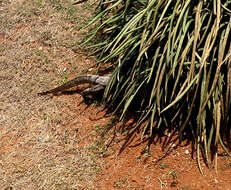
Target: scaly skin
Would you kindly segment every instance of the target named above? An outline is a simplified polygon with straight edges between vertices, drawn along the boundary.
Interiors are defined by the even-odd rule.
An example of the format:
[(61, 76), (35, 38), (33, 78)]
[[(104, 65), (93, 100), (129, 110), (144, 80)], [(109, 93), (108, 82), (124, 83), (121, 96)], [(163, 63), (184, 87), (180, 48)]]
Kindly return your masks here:
[(37, 94), (42, 95), (52, 94), (54, 95), (65, 91), (75, 86), (86, 83), (91, 83), (96, 84), (96, 86), (88, 89), (84, 91), (83, 92), (83, 93), (87, 93), (96, 92), (96, 90), (102, 90), (106, 86), (110, 79), (111, 74), (105, 75), (104, 76), (94, 75), (86, 74), (88, 75), (85, 75), (79, 76), (67, 82), (62, 85), (50, 90), (39, 93)]

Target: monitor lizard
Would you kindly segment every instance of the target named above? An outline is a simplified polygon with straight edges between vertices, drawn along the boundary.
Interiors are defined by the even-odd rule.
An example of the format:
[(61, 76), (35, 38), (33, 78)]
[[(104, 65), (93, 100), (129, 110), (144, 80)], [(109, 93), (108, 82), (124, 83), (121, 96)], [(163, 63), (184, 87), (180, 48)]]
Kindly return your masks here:
[(95, 86), (86, 89), (81, 92), (82, 95), (86, 95), (88, 94), (95, 93), (104, 89), (110, 80), (111, 74), (107, 74), (102, 76), (98, 75), (97, 75), (85, 74), (87, 75), (82, 75), (75, 78), (67, 82), (62, 85), (57, 87), (50, 90), (39, 93), (37, 94), (40, 95), (44, 95), (51, 94), (56, 95), (65, 91), (73, 87), (81, 84), (88, 83), (95, 84)]

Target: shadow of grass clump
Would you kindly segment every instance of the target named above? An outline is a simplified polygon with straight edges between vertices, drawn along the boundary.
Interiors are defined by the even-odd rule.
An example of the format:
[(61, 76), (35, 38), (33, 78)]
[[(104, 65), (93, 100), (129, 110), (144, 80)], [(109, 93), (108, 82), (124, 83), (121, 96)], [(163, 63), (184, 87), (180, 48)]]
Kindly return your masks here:
[(97, 23), (86, 43), (92, 40), (97, 43), (93, 47), (102, 64), (108, 62), (114, 62), (114, 69), (111, 79), (104, 93), (105, 102), (112, 106), (116, 105), (115, 111), (121, 114), (122, 121), (130, 108), (140, 116), (134, 129), (136, 129), (146, 120), (146, 126), (142, 128), (142, 135), (148, 133), (151, 139), (156, 131), (162, 129), (176, 130), (180, 141), (185, 138), (183, 133), (187, 132), (196, 149), (198, 164), (201, 172), (200, 162), (201, 152), (208, 165), (213, 157), (217, 160), (218, 144), (229, 154), (228, 145), (230, 141), (231, 90), (231, 58), (231, 34), (230, 29), (231, 17), (227, 8), (231, 6), (231, 2), (211, 1), (157, 1), (122, 1), (106, 2), (102, 0), (99, 5), (97, 14), (89, 24)]

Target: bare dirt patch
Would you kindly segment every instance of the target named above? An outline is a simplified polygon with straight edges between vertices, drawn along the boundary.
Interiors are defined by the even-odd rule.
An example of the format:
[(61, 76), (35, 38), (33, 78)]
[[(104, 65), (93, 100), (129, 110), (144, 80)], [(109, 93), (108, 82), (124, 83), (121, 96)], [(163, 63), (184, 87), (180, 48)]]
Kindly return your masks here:
[(102, 169), (97, 176), (97, 185), (98, 189), (106, 190), (109, 189), (122, 189), (127, 190), (131, 189), (140, 190), (154, 190), (165, 189), (188, 190), (194, 190), (225, 189), (227, 190), (231, 188), (231, 181), (230, 177), (231, 173), (230, 157), (227, 156), (227, 154), (220, 150), (218, 160), (218, 174), (216, 174), (215, 170), (212, 166), (209, 170), (201, 158), (201, 164), (203, 169), (204, 175), (201, 175), (198, 168), (196, 159), (195, 152), (192, 153), (192, 149), (191, 144), (186, 142), (179, 144), (175, 137), (170, 137), (169, 134), (161, 137), (157, 136), (150, 139), (148, 138), (141, 143), (141, 136), (140, 131), (131, 135), (129, 129), (132, 125), (136, 125), (130, 120), (123, 125), (121, 124), (117, 124), (116, 131), (110, 138), (115, 138), (109, 149), (111, 153), (109, 153), (107, 157), (103, 158), (105, 164), (104, 164)]

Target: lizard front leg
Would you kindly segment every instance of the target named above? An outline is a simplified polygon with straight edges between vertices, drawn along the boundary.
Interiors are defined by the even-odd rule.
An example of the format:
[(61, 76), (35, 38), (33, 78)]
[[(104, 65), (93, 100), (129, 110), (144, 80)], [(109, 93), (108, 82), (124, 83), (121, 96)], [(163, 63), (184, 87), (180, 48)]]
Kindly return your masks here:
[(90, 95), (98, 93), (104, 90), (105, 88), (105, 86), (99, 84), (97, 85), (96, 85), (90, 88), (85, 89), (82, 93), (83, 96), (86, 96), (90, 94)]

